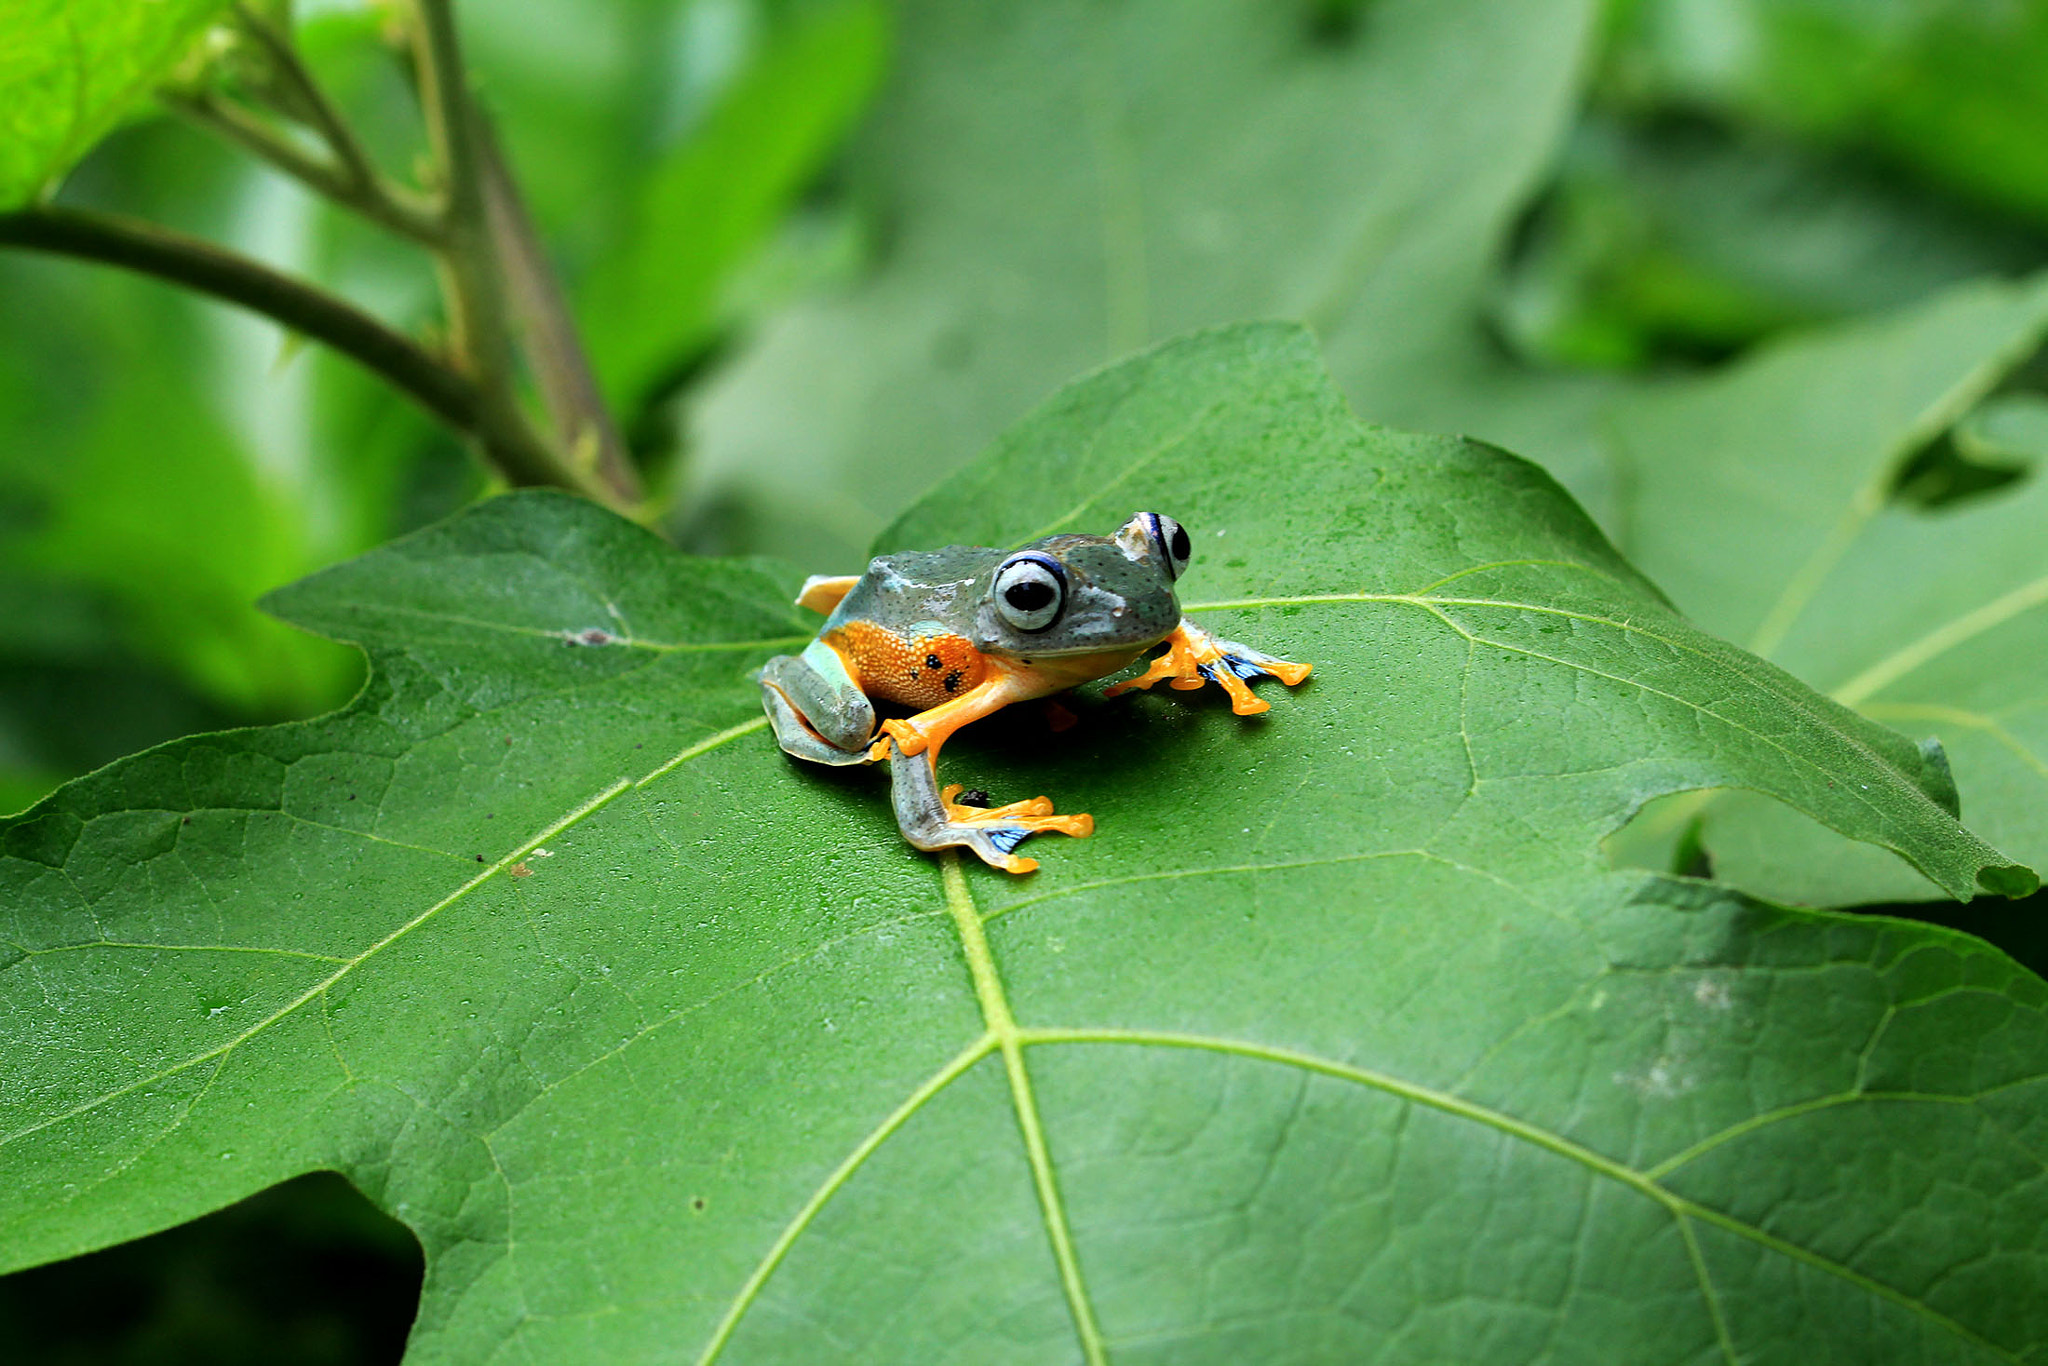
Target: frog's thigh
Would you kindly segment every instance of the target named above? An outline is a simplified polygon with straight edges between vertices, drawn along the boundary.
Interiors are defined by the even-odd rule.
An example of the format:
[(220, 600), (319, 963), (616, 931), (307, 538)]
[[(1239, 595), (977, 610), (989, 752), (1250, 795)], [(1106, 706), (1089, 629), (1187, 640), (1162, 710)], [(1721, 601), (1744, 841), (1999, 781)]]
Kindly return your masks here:
[(867, 746), (875, 726), (874, 708), (851, 678), (837, 652), (819, 641), (813, 641), (801, 657), (779, 656), (769, 661), (759, 674), (766, 710), (780, 746), (794, 756), (821, 763), (845, 764), (867, 762)]

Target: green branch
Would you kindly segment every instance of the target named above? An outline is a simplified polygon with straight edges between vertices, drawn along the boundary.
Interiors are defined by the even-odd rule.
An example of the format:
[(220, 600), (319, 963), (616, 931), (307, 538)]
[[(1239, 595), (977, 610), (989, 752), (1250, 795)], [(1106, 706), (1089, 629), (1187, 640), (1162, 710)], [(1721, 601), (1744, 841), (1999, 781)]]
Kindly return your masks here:
[(384, 179), (351, 127), (301, 58), (289, 32), (243, 3), (235, 6), (241, 28), (262, 47), (274, 70), (284, 80), (283, 88), (271, 92), (281, 111), (305, 123), (319, 134), (345, 173), (358, 186), (394, 200), (400, 198), (395, 188)]
[(427, 205), (343, 157), (323, 157), (303, 148), (283, 132), (234, 103), (209, 94), (194, 96), (164, 90), (158, 98), (176, 113), (249, 151), (326, 198), (355, 210), (366, 218), (421, 245), (436, 249), (443, 239), (439, 216)]
[(587, 474), (566, 464), (537, 440), (525, 423), (504, 424), (474, 380), (359, 308), (312, 285), (200, 239), (134, 219), (46, 205), (0, 215), (0, 243), (111, 265), (171, 282), (251, 310), (291, 330), (319, 340), (388, 381), (437, 418), (478, 444), (492, 465), (514, 484), (563, 486), (609, 503), (608, 492)]
[(512, 310), (541, 394), (553, 419), (559, 444), (579, 467), (589, 468), (631, 503), (641, 499), (640, 479), (597, 381), (566, 298), (488, 119), (479, 116), (476, 122), (487, 212)]
[[(418, 0), (411, 42), (422, 109), (444, 195), (438, 204), (384, 177), (297, 52), (289, 34), (245, 6), (237, 6), (244, 33), (262, 48), (266, 70), (248, 95), (281, 123), (217, 92), (163, 91), (165, 103), (342, 205), (430, 249), (440, 272), (449, 325), (449, 345), (441, 355), (330, 292), (206, 241), (139, 220), (48, 205), (0, 214), (0, 243), (89, 260), (146, 274), (241, 306), (334, 348), (389, 382), (471, 442), (499, 474), (512, 484), (566, 487), (632, 515), (641, 513), (639, 481), (604, 405), (550, 264), (466, 84), (451, 0)], [(521, 399), (517, 321), (524, 324), (540, 387), (560, 431), (554, 444), (538, 433)], [(290, 130), (295, 124), (313, 133), (322, 146), (304, 145)]]
[(418, 0), (418, 23), (413, 42), (420, 97), (430, 142), (445, 186), (444, 244), (438, 255), (449, 319), (450, 348), (459, 363), (478, 379), (484, 404), (508, 419), (523, 420), (514, 383), (515, 350), (500, 290), (501, 276), (489, 224), (472, 109), (450, 0)]

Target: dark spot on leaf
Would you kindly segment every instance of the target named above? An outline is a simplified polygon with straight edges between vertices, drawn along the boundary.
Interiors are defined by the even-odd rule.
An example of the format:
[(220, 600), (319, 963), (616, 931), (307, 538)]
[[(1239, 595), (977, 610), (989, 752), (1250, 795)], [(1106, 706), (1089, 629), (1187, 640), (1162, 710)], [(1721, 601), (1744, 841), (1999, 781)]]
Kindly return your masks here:
[(620, 638), (600, 628), (592, 627), (579, 631), (563, 633), (566, 643), (590, 646), (600, 646), (616, 643)]
[(190, 815), (187, 815), (181, 818), (181, 825), (188, 826), (192, 823), (192, 819)]
[(358, 799), (357, 794), (351, 793), (348, 798), (348, 800), (353, 801)]
[(481, 854), (475, 855), (475, 861), (481, 863), (486, 861), (484, 856)]
[(702, 1212), (707, 1206), (707, 1201), (701, 1196), (692, 1199), (691, 1205), (693, 1210)]
[(1370, 0), (1309, 0), (1307, 20), (1308, 35), (1312, 43), (1333, 47), (1346, 45), (1356, 38)]
[(964, 327), (954, 326), (943, 330), (934, 337), (931, 344), (931, 356), (934, 366), (941, 370), (958, 370), (963, 368), (972, 360), (974, 352), (973, 338)]

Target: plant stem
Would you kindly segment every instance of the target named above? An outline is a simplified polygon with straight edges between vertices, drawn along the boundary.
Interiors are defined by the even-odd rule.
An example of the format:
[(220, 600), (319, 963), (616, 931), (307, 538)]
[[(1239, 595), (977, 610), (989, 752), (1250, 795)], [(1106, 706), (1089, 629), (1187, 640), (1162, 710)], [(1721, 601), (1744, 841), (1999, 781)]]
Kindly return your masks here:
[(639, 478), (595, 377), (572, 314), (489, 120), (479, 112), (476, 124), (487, 211), (512, 309), (517, 319), (538, 386), (554, 421), (558, 442), (573, 462), (593, 468), (599, 477), (631, 503), (642, 498)]
[(442, 169), (446, 196), (442, 246), (438, 255), (448, 309), (451, 353), (456, 363), (477, 381), (483, 411), (491, 423), (530, 429), (515, 388), (515, 347), (506, 315), (494, 237), (490, 230), (476, 131), (451, 0), (417, 0), (418, 26), (414, 44), (421, 100), (430, 141)]
[(383, 179), (353, 131), (304, 62), (289, 35), (247, 5), (238, 3), (235, 8), (242, 30), (260, 44), (289, 91), (288, 107), (281, 111), (308, 123), (321, 137), (348, 175), (361, 186), (382, 185)]
[(146, 222), (74, 209), (44, 206), (0, 214), (0, 243), (118, 266), (175, 283), (244, 307), (333, 347), (393, 384), (446, 424), (478, 442), (494, 466), (515, 484), (560, 486), (608, 501), (608, 492), (584, 471), (571, 467), (538, 441), (525, 422), (501, 424), (478, 384), (399, 332), (351, 304), (316, 287), (207, 242)]
[(187, 118), (241, 146), (322, 195), (415, 242), (431, 248), (440, 245), (442, 233), (438, 216), (423, 204), (372, 174), (368, 179), (341, 160), (323, 158), (305, 150), (274, 127), (235, 104), (210, 95), (193, 96), (160, 91), (161, 101)]

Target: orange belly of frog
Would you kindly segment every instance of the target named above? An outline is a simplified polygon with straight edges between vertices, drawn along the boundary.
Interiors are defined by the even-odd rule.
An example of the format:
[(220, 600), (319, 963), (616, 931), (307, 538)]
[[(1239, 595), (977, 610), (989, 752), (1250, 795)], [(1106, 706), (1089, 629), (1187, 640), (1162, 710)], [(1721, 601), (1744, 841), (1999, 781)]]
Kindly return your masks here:
[(824, 640), (842, 657), (861, 690), (870, 696), (924, 711), (960, 696), (982, 682), (988, 666), (982, 654), (964, 637), (950, 633), (906, 638), (872, 623), (855, 621), (830, 632)]

